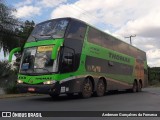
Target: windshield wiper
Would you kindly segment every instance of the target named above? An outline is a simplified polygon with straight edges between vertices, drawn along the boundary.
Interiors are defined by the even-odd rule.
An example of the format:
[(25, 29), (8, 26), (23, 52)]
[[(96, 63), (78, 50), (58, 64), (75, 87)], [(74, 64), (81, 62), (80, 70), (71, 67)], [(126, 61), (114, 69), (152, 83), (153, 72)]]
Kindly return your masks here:
[(54, 37), (50, 34), (41, 34), (38, 36), (44, 36), (53, 38)]
[(22, 70), (21, 69), (20, 74), (24, 74), (24, 73), (28, 75), (32, 75), (30, 74), (32, 73), (28, 72), (28, 68), (27, 70)]
[(33, 68), (36, 69), (40, 69), (45, 70), (49, 73), (51, 72), (47, 69), (43, 68)]

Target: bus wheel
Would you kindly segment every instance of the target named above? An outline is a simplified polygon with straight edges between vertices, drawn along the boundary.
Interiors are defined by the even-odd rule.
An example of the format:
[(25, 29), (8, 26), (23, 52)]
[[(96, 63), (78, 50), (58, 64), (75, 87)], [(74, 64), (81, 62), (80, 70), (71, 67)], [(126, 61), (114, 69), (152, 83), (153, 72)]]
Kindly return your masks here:
[(138, 88), (138, 86), (136, 82), (133, 83), (132, 91), (133, 93), (137, 92)]
[(102, 79), (100, 79), (97, 84), (97, 89), (95, 95), (98, 97), (100, 97), (104, 95), (105, 91), (105, 85)]
[(92, 93), (92, 91), (93, 87), (90, 79), (88, 78), (84, 80), (82, 88), (82, 91), (80, 95), (84, 98), (88, 98), (91, 97)]

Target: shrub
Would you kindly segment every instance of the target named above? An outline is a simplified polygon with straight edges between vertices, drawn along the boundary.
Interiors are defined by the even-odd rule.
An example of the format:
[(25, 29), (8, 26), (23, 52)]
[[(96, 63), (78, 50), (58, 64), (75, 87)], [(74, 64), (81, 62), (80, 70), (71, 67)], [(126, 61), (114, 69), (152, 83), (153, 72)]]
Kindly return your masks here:
[(16, 69), (12, 69), (12, 65), (7, 61), (0, 61), (0, 87), (3, 88), (4, 88), (5, 92), (8, 93), (17, 93), (16, 86), (15, 88), (17, 77), (17, 71)]

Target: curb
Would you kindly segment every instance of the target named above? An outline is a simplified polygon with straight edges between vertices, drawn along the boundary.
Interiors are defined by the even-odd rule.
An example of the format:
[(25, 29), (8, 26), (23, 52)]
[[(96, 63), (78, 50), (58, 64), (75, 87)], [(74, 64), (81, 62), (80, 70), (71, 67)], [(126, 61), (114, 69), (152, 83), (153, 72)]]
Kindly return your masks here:
[(29, 93), (25, 93), (23, 94), (8, 94), (0, 95), (0, 99), (10, 98), (23, 97), (36, 96), (41, 96), (43, 94), (33, 94)]

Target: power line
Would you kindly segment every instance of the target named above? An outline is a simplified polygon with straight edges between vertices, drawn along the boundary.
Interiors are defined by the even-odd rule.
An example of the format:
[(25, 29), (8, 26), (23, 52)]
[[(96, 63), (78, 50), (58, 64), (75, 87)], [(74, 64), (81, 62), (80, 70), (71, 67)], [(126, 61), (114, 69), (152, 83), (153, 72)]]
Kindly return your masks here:
[[(99, 18), (91, 13), (84, 9), (83, 9), (77, 5), (74, 4), (69, 1), (68, 0), (69, 3), (78, 8), (85, 13), (82, 14), (86, 14), (89, 18), (90, 15), (97, 23), (97, 19), (99, 19)], [(105, 23), (104, 25), (105, 21), (101, 19), (101, 24), (106, 26), (106, 25)], [(68, 6), (76, 10), (78, 9), (73, 8), (74, 7)], [(101, 27), (100, 27), (101, 29), (103, 28)]]

